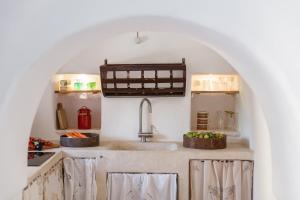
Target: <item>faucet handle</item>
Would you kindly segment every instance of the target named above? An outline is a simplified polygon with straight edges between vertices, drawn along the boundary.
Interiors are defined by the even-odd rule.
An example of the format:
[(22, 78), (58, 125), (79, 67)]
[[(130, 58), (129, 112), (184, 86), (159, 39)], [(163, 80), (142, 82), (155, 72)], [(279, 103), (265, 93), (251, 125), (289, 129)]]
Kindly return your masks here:
[(153, 133), (151, 132), (146, 133), (142, 132), (137, 134), (139, 135), (137, 136), (142, 137), (153, 137)]
[(138, 137), (142, 138), (141, 139), (141, 142), (147, 142), (147, 138), (152, 138), (153, 137), (153, 133), (152, 132), (150, 133), (146, 133), (140, 132), (139, 134), (138, 132)]

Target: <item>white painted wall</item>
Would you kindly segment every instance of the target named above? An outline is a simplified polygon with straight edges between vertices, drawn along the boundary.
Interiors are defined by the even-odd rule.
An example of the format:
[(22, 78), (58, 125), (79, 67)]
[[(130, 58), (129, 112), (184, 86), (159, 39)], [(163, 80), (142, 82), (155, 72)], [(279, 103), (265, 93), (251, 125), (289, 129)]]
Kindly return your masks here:
[[(152, 120), (156, 130), (155, 140), (172, 140), (181, 141), (183, 132), (190, 130), (190, 103), (191, 105), (190, 84), (190, 73), (219, 73), (232, 74), (237, 72), (224, 59), (211, 49), (196, 40), (179, 35), (167, 33), (141, 32), (140, 36), (146, 39), (144, 43), (138, 44), (134, 42), (136, 32), (130, 32), (102, 41), (101, 45), (97, 45), (79, 54), (60, 68), (59, 73), (90, 73), (94, 74), (99, 73), (99, 66), (103, 64), (105, 58), (107, 58), (109, 63), (131, 63), (166, 62), (181, 62), (182, 57), (186, 57), (187, 69), (187, 95), (183, 97), (163, 98), (165, 97), (151, 98), (153, 109)], [(102, 122), (101, 139), (116, 139), (137, 140), (139, 108), (140, 98), (102, 98)], [(55, 94), (48, 88), (42, 99), (36, 116), (33, 124), (32, 135), (50, 139), (57, 139), (53, 125), (54, 114), (53, 101)]]
[[(295, 126), (299, 124), (300, 100), (300, 90), (298, 85), (300, 41), (298, 37), (300, 33), (299, 20), (299, 1), (292, 0), (282, 1), (276, 0), (271, 2), (258, 0), (248, 1), (211, 1), (203, 0), (186, 2), (181, 0), (165, 1), (135, 1), (131, 3), (123, 1), (91, 1), (82, 5), (82, 1), (37, 1), (27, 2), (14, 0), (10, 1), (2, 1), (0, 8), (1, 39), (0, 56), (0, 88), (1, 92), (0, 105), (0, 128), (2, 135), (0, 146), (2, 162), (0, 166), (1, 175), (0, 186), (1, 199), (8, 199), (21, 190), (25, 183), (26, 169), (26, 152), (27, 140), (38, 104), (48, 81), (47, 77), (55, 73), (58, 68), (81, 51), (98, 42), (100, 38), (134, 30), (143, 30), (179, 32), (206, 42), (210, 46), (215, 49), (232, 64), (254, 91), (263, 110), (270, 133), (273, 174), (273, 191), (277, 199), (299, 199), (298, 184), (290, 184), (300, 179), (300, 159), (295, 159), (298, 155), (300, 136), (295, 130)], [(13, 169), (15, 173), (6, 173)]]
[(146, 38), (146, 40), (140, 44), (135, 44), (136, 32), (129, 32), (106, 38), (99, 39), (99, 41), (89, 48), (83, 50), (63, 64), (58, 71), (58, 73), (99, 73), (99, 66), (104, 64), (104, 59), (107, 58), (109, 63), (141, 63), (174, 62), (182, 62), (181, 60), (184, 56), (186, 59), (186, 64), (190, 73), (200, 71), (203, 73), (224, 73), (228, 74), (236, 72), (226, 60), (213, 50), (204, 45), (198, 40), (179, 33), (141, 31), (139, 34), (141, 38)]
[(35, 137), (39, 137), (47, 139), (57, 139), (56, 128), (56, 117), (55, 119), (56, 111), (56, 101), (55, 96), (53, 90), (53, 85), (50, 85), (51, 81), (49, 81), (49, 83), (47, 87), (44, 92), (42, 100), (39, 102), (39, 106), (34, 119), (32, 126), (31, 133), (30, 135)]
[(254, 181), (254, 199), (276, 199), (272, 190), (273, 183), (272, 172), (273, 172), (271, 152), (270, 135), (269, 129), (268, 129), (266, 120), (263, 114), (262, 109), (256, 97), (252, 94), (252, 108), (252, 115), (251, 119), (253, 120), (252, 127), (252, 136), (255, 140), (252, 145), (252, 148), (255, 149), (255, 154), (254, 158), (255, 162)]

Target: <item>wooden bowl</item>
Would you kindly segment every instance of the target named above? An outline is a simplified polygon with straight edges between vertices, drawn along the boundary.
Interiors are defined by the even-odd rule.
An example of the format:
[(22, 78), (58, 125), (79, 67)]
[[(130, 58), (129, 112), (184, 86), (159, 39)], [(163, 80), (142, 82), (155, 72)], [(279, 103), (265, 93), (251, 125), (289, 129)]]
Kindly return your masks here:
[(68, 137), (64, 135), (60, 136), (60, 142), (61, 146), (68, 147), (90, 147), (99, 146), (99, 134), (91, 133), (81, 133), (87, 136), (89, 138), (68, 138)]
[(224, 137), (219, 139), (215, 138), (213, 139), (195, 138), (190, 138), (185, 135), (183, 135), (183, 146), (188, 148), (201, 149), (222, 149), (226, 148), (226, 135), (224, 135)]

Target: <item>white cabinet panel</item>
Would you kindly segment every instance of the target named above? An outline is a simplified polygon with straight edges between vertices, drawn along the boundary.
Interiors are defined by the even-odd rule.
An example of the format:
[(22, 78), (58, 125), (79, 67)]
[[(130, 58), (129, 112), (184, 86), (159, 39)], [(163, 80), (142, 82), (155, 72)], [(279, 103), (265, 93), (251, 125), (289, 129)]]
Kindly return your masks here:
[(65, 171), (64, 176), (64, 180), (65, 200), (96, 200), (97, 193), (96, 174), (96, 159), (65, 158), (63, 162)]
[(253, 162), (249, 161), (243, 161), (239, 160), (231, 161), (225, 161), (203, 160), (192, 160), (190, 164), (190, 172), (191, 200), (204, 200), (202, 199), (217, 200), (223, 199), (230, 200), (252, 200), (252, 186), (253, 166)]
[(58, 164), (47, 172), (44, 177), (44, 200), (64, 200), (64, 196), (63, 177), (63, 173), (62, 164), (61, 160)]
[(64, 196), (63, 189), (64, 191), (63, 180), (63, 176), (62, 161), (60, 161), (50, 168), (47, 172), (43, 173), (30, 183), (28, 185), (23, 191), (23, 200), (64, 200)]
[(129, 173), (108, 173), (108, 200), (117, 200), (121, 199), (126, 200), (162, 200), (160, 199), (169, 200), (177, 200), (177, 174), (155, 174), (139, 173), (135, 174)]
[(23, 200), (43, 200), (43, 177), (41, 176), (39, 176), (32, 182), (27, 186), (23, 192)]

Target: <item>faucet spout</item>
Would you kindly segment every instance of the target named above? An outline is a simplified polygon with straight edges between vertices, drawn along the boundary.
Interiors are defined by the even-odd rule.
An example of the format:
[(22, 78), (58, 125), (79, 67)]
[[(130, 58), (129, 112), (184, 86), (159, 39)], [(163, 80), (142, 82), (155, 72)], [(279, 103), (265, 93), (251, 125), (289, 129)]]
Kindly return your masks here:
[(148, 112), (151, 113), (152, 113), (152, 106), (150, 100), (146, 98), (143, 98), (140, 104), (139, 109), (139, 131), (138, 135), (141, 139), (141, 142), (145, 142), (147, 141), (146, 139), (150, 137), (153, 137), (152, 128), (151, 126), (151, 132), (147, 133), (145, 133), (143, 132), (142, 123), (143, 104), (146, 102), (148, 105)]

